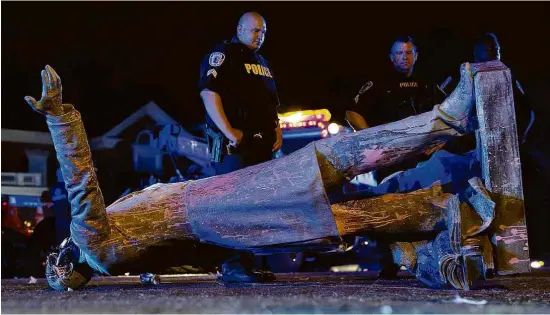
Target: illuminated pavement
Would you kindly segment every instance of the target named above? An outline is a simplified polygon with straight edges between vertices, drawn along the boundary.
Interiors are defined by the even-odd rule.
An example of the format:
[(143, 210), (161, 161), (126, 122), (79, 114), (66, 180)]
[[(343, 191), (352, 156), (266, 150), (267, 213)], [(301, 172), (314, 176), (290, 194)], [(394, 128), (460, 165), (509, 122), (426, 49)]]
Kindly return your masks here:
[(277, 274), (278, 282), (270, 284), (256, 284), (224, 286), (216, 281), (214, 275), (174, 275), (161, 277), (161, 284), (154, 286), (141, 285), (137, 276), (95, 278), (82, 290), (67, 292), (58, 292), (48, 289), (44, 279), (40, 279), (35, 283), (29, 283), (29, 279), (1, 279), (1, 303), (2, 313), (269, 313), (461, 313), (550, 313), (550, 269), (546, 268), (527, 275), (498, 277), (479, 285), (476, 290), (469, 291), (435, 290), (426, 288), (418, 281), (403, 273), (398, 280), (376, 280), (376, 272), (346, 273), (317, 273)]

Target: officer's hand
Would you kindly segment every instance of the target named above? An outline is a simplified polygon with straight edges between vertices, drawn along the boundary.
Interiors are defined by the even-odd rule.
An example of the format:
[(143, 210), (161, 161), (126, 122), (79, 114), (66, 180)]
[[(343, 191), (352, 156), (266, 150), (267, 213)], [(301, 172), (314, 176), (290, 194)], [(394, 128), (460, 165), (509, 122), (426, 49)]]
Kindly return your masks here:
[(244, 135), (242, 131), (238, 129), (232, 128), (231, 129), (229, 135), (227, 135), (228, 140), (229, 138), (230, 143), (232, 146), (236, 146), (241, 143), (243, 136)]
[(280, 149), (282, 146), (283, 141), (282, 136), (282, 131), (280, 127), (276, 127), (278, 128), (275, 128), (276, 140), (273, 146), (272, 151), (274, 152)]
[(25, 97), (26, 102), (30, 105), (32, 109), (42, 114), (56, 116), (63, 114), (62, 95), (61, 79), (54, 70), (48, 64), (45, 69), (41, 71), (42, 79), (42, 93), (40, 101), (37, 102), (33, 97), (29, 96)]

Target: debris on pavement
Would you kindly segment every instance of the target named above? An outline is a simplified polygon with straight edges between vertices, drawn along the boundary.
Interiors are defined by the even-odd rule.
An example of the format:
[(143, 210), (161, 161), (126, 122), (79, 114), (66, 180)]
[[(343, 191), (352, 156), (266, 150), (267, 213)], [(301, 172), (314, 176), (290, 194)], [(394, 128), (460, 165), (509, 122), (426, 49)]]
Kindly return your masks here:
[(476, 305), (485, 305), (487, 302), (487, 300), (475, 300), (471, 299), (463, 298), (458, 295), (456, 295), (454, 300), (452, 302), (457, 304), (461, 304), (461, 303), (465, 304)]
[(158, 275), (150, 273), (144, 273), (140, 274), (140, 280), (142, 284), (147, 285), (158, 285), (160, 282), (160, 278)]
[(380, 309), (380, 313), (383, 314), (393, 314), (393, 310), (391, 306), (389, 305), (383, 305)]

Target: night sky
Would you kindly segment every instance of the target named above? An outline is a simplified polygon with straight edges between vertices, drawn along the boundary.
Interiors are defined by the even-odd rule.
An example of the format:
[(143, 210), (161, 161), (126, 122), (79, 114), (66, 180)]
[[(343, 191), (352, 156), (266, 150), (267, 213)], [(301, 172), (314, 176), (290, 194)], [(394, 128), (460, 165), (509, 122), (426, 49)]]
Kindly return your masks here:
[(189, 129), (204, 118), (204, 110), (196, 89), (200, 62), (209, 49), (217, 43), (233, 36), (240, 14), (250, 10), (256, 10), (266, 18), (268, 30), (262, 53), (270, 63), (276, 79), (283, 110), (314, 108), (328, 108), (336, 112), (347, 82), (364, 81), (391, 70), (387, 56), (393, 36), (410, 33), (416, 39), (419, 51), (417, 70), (440, 81), (449, 75), (457, 76), (460, 63), (471, 60), (471, 41), (482, 32), (491, 31), (497, 33), (502, 47), (502, 60), (520, 80), (526, 90), (541, 95), (549, 83), (549, 2), (453, 2), (298, 2), (206, 2), (2, 2), (2, 128), (47, 131), (43, 117), (30, 110), (22, 98), (29, 94), (38, 99), (41, 91), (40, 71), (47, 64), (51, 65), (62, 77), (65, 102), (73, 103), (82, 114), (90, 137), (99, 136), (149, 101), (153, 101)]

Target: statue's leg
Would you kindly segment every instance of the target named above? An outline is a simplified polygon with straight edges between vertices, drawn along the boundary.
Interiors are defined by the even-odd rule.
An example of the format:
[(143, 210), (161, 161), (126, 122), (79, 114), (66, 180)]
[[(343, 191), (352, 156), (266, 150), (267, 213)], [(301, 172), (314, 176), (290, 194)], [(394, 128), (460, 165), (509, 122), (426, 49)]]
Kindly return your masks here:
[[(339, 232), (342, 236), (351, 235), (369, 235), (376, 241), (391, 239), (400, 240), (390, 246), (395, 264), (403, 265), (419, 279), (431, 287), (453, 287), (459, 289), (468, 289), (473, 281), (485, 278), (486, 271), (493, 265), (490, 243), (486, 233), (488, 227), (494, 218), (494, 203), (478, 178), (468, 180), (468, 187), (458, 195), (443, 192), (438, 182), (429, 188), (402, 194), (391, 194), (365, 199), (348, 201), (332, 205), (332, 209)], [(423, 239), (423, 242), (413, 242), (412, 239)], [(434, 238), (435, 233), (439, 234)]]
[(433, 154), (428, 161), (420, 163), (414, 168), (403, 171), (388, 179), (376, 186), (359, 185), (356, 190), (344, 192), (338, 196), (335, 202), (339, 202), (383, 195), (390, 193), (405, 193), (421, 189), (428, 188), (436, 182), (440, 182), (446, 192), (457, 193), (467, 187), (469, 178), (480, 177), (480, 165), (474, 150), (464, 154), (453, 154), (444, 150), (440, 150)]
[[(382, 268), (380, 276), (392, 278), (396, 276), (399, 266), (405, 266), (422, 281), (431, 287), (442, 287), (446, 282), (440, 279), (437, 268), (431, 268), (439, 263), (438, 252), (427, 251), (433, 255), (428, 257), (424, 254), (420, 254), (422, 263), (427, 265), (417, 269), (419, 258), (418, 251), (434, 243), (434, 235), (447, 233), (444, 208), (447, 201), (452, 195), (443, 191), (438, 181), (431, 187), (407, 193), (392, 193), (381, 196), (358, 200), (347, 201), (332, 205), (332, 209), (339, 232), (344, 237), (349, 236), (368, 235), (375, 243), (380, 256), (380, 264)], [(450, 242), (441, 244), (450, 248)], [(411, 240), (424, 240), (414, 242)]]
[(436, 105), (432, 111), (387, 124), (365, 129), (356, 133), (326, 139), (315, 143), (316, 148), (320, 156), (321, 171), (326, 188), (341, 184), (343, 178), (351, 178), (370, 171), (395, 164), (437, 147), (452, 137), (462, 135), (473, 126), (472, 114), (475, 103), (473, 80), (468, 63), (461, 66), (461, 79), (457, 87), (449, 97), (440, 105)]
[(338, 230), (340, 235), (344, 236), (351, 235), (359, 235), (371, 232), (391, 234), (428, 233), (445, 229), (445, 216), (443, 211), (447, 199), (453, 195), (443, 192), (440, 184), (436, 183), (430, 187), (407, 193), (397, 193), (365, 199), (348, 201), (335, 204), (331, 206)]

